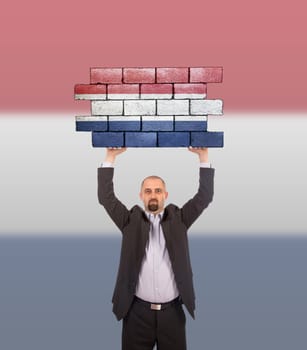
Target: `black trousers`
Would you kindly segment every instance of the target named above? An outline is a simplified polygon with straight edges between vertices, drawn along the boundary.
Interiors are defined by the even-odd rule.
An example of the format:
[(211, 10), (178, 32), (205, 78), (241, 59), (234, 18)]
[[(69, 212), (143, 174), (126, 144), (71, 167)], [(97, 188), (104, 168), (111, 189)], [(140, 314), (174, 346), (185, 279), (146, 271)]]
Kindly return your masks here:
[(151, 310), (149, 305), (148, 305), (135, 299), (127, 315), (123, 320), (122, 337), (122, 350), (152, 350), (156, 344), (157, 346), (157, 350), (186, 350), (186, 335), (185, 331), (186, 317), (180, 301), (172, 304), (161, 310)]

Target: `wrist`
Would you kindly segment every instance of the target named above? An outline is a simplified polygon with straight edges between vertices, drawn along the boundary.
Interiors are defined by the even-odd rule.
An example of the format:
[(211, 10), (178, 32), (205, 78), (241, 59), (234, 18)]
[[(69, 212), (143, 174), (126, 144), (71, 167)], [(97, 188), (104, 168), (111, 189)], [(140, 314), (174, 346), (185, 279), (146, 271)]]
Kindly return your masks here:
[(207, 156), (200, 156), (199, 159), (200, 163), (209, 163), (209, 157)]
[(115, 161), (115, 157), (109, 156), (107, 156), (104, 161), (104, 162), (108, 163), (112, 163), (112, 165)]

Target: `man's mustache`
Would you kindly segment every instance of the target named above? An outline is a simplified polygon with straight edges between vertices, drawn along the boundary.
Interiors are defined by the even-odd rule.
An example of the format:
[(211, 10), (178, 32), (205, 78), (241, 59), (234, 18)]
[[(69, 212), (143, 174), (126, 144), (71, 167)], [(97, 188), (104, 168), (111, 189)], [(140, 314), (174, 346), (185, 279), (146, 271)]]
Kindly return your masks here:
[(148, 203), (154, 202), (158, 202), (158, 200), (156, 199), (152, 199), (148, 201), (150, 202)]

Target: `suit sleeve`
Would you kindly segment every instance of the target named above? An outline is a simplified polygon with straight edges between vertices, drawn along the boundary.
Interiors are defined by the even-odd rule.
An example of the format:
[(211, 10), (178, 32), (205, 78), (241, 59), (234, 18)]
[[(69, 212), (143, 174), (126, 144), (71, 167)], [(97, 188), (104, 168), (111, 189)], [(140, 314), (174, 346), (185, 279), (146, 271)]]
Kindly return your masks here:
[(114, 168), (98, 168), (98, 199), (100, 204), (104, 206), (108, 214), (121, 231), (125, 226), (128, 221), (129, 217), (129, 211), (123, 203), (115, 196), (113, 182)]
[(199, 187), (197, 192), (194, 197), (184, 204), (181, 210), (181, 214), (183, 222), (188, 229), (200, 215), (203, 211), (209, 205), (213, 198), (214, 188), (214, 175), (215, 169), (211, 168), (200, 168), (199, 179)]

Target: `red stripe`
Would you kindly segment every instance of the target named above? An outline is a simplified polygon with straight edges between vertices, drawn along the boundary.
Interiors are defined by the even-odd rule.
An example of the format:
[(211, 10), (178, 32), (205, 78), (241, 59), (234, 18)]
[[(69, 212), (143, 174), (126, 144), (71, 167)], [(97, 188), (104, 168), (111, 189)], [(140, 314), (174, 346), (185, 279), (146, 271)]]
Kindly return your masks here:
[(207, 85), (205, 84), (190, 83), (188, 84), (174, 84), (174, 93), (177, 94), (190, 94), (188, 93), (195, 94), (206, 94), (207, 90)]
[(76, 86), (75, 84), (74, 93), (77, 94), (105, 94), (106, 92), (106, 85), (98, 84), (92, 85), (94, 84), (77, 84)]
[(124, 68), (123, 73), (123, 81), (126, 83), (155, 83), (155, 68)]
[(118, 84), (114, 85), (110, 84), (106, 86), (108, 86), (108, 94), (138, 94), (139, 92), (139, 84)]
[(172, 94), (173, 90), (173, 88), (172, 84), (142, 84), (141, 87), (141, 94)]
[(157, 82), (160, 83), (188, 83), (189, 81), (189, 68), (157, 68)]
[[(192, 1), (187, 7), (177, 2), (157, 0), (153, 6), (139, 6), (140, 2), (118, 2), (91, 0), (85, 4), (66, 1), (44, 2), (37, 0), (30, 0), (26, 2), (18, 2), (18, 12), (15, 2), (6, 1), (1, 13), (0, 27), (2, 32), (0, 76), (1, 80), (0, 107), (2, 111), (9, 110), (30, 111), (35, 110), (60, 111), (65, 110), (76, 111), (76, 103), (72, 97), (72, 87), (77, 82), (88, 82), (88, 68), (94, 66), (119, 67), (124, 66), (173, 66), (177, 67), (209, 65), (224, 66), (224, 84), (210, 86), (209, 92), (210, 96), (223, 98), (228, 110), (261, 111), (307, 111), (306, 86), (307, 67), (306, 26), (306, 1), (282, 2), (260, 0), (254, 3), (240, 0), (216, 2)], [(86, 105), (77, 107), (86, 109)]]
[(122, 83), (122, 68), (91, 68), (90, 73), (90, 80), (92, 84), (101, 83)]

